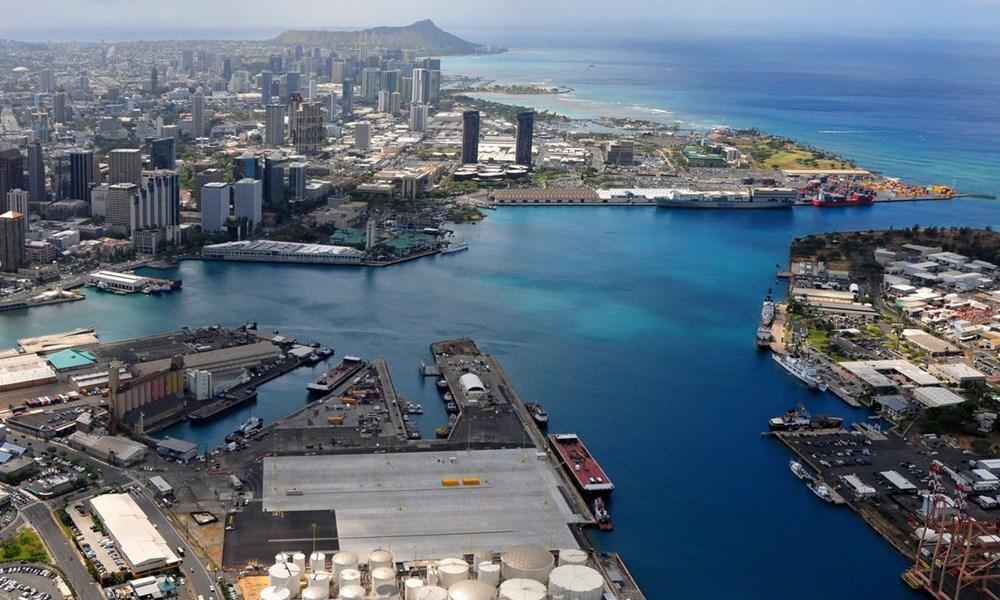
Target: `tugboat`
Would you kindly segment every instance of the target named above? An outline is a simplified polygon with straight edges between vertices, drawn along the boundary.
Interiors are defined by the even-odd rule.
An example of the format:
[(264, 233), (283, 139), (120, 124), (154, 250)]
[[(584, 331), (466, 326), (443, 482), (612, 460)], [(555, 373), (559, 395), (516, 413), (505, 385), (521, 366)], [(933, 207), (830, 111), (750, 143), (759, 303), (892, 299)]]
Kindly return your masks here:
[(614, 526), (606, 507), (604, 501), (600, 496), (593, 501), (593, 512), (597, 523), (600, 530), (605, 531), (609, 531), (613, 530)]
[(534, 403), (526, 403), (525, 407), (531, 415), (535, 423), (541, 428), (547, 427), (548, 421), (548, 415), (544, 408), (540, 404)]

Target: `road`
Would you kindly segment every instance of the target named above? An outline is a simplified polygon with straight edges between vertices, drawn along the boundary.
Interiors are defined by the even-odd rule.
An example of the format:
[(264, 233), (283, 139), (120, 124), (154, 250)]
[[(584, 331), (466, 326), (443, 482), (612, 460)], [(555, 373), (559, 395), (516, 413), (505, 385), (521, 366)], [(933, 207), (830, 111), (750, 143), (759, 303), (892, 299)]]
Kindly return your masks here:
[(55, 563), (64, 573), (68, 582), (75, 592), (80, 600), (103, 600), (103, 596), (99, 587), (94, 581), (77, 552), (70, 544), (66, 536), (54, 519), (49, 507), (43, 503), (36, 503), (22, 509), (22, 515), (38, 532), (52, 556)]

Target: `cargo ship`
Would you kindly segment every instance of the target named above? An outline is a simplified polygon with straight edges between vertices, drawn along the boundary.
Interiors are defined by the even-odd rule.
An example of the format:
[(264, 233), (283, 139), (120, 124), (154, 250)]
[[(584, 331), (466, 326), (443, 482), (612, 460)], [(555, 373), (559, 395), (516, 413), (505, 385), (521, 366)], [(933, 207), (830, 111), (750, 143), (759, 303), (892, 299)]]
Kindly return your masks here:
[(576, 434), (549, 434), (549, 439), (552, 446), (561, 459), (566, 469), (570, 474), (578, 488), (584, 493), (591, 496), (599, 496), (608, 495), (615, 489), (613, 484), (601, 467), (588, 451), (584, 444)]
[(833, 207), (864, 206), (873, 204), (876, 196), (876, 191), (865, 189), (856, 189), (854, 190), (839, 190), (835, 191), (825, 190), (820, 190), (810, 203), (817, 207)]
[(353, 375), (364, 366), (364, 362), (361, 358), (352, 356), (345, 356), (339, 363), (316, 380), (306, 385), (307, 390), (312, 394), (325, 394), (330, 392), (342, 383), (349, 377)]
[(668, 190), (664, 193), (656, 196), (656, 206), (660, 208), (724, 209), (773, 209), (792, 208), (799, 194), (794, 190), (790, 189), (769, 188), (767, 189), (755, 189), (749, 192), (731, 191), (710, 191)]

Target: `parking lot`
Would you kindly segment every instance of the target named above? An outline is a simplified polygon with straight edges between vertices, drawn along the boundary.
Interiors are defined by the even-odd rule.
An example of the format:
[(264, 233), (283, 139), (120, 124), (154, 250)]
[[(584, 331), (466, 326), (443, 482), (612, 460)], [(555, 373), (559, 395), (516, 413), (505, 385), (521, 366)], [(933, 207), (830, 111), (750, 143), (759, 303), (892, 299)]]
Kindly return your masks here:
[(0, 600), (59, 600), (63, 599), (63, 592), (59, 589), (60, 576), (54, 571), (42, 565), (28, 564), (9, 564), (0, 566)]
[(93, 564), (102, 578), (117, 572), (124, 572), (128, 570), (125, 562), (118, 552), (113, 541), (103, 533), (95, 523), (87, 508), (82, 504), (77, 504), (66, 509), (73, 523), (71, 530), (74, 536), (74, 541), (87, 560)]

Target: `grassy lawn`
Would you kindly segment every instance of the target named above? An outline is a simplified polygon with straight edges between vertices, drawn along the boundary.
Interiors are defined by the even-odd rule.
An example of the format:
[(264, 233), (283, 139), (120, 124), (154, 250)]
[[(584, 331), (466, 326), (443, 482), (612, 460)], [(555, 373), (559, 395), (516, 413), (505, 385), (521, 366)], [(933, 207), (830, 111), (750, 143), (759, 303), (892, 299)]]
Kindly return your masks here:
[(755, 168), (801, 169), (835, 169), (850, 168), (850, 166), (838, 160), (824, 157), (819, 153), (777, 140), (771, 139), (764, 139), (749, 145), (737, 146), (743, 153), (752, 157)]
[(50, 563), (48, 553), (34, 529), (25, 526), (21, 528), (12, 536), (0, 543), (0, 561), (9, 562), (24, 560), (32, 562)]
[(814, 328), (810, 328), (807, 335), (807, 342), (810, 346), (819, 350), (824, 351), (827, 349), (829, 338), (829, 332), (821, 329)]

